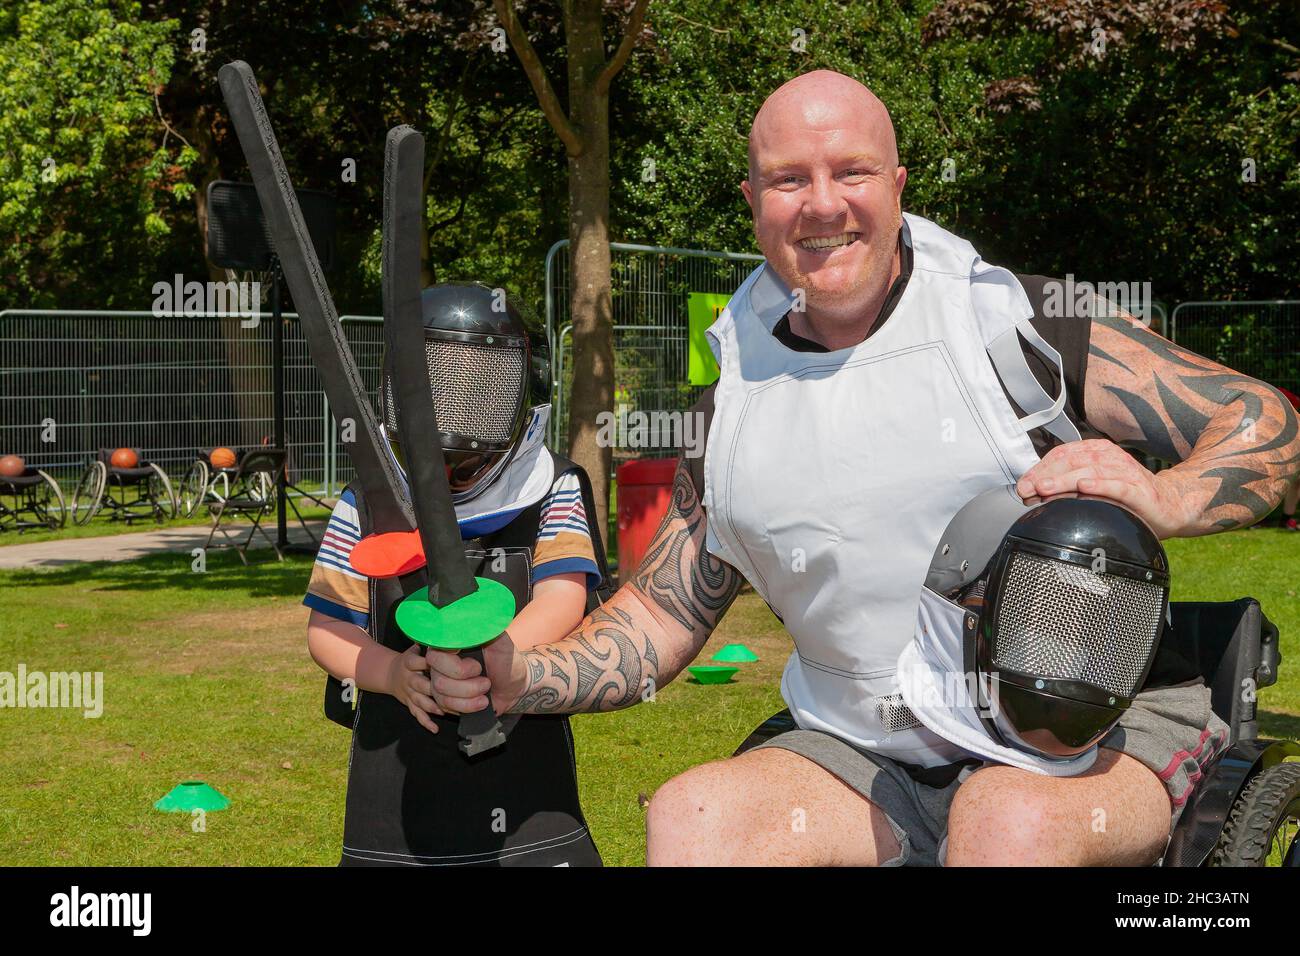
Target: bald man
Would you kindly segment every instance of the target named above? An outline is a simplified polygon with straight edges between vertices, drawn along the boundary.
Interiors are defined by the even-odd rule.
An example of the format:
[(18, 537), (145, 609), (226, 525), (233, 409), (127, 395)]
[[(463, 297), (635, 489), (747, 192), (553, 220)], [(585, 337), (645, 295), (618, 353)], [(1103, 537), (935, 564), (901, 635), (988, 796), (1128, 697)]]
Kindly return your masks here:
[[(498, 710), (541, 713), (611, 710), (637, 704), (674, 678), (695, 657), (747, 578), (779, 615), (796, 643), (781, 685), (798, 727), (736, 757), (697, 767), (665, 783), (650, 801), (647, 860), (652, 864), (1148, 864), (1157, 860), (1202, 768), (1224, 744), (1225, 732), (1201, 683), (1144, 691), (1081, 776), (1053, 777), (980, 761), (920, 727), (905, 707), (890, 706), (896, 656), (912, 635), (925, 566), (949, 517), (974, 494), (1010, 478), (1024, 499), (1074, 492), (1110, 497), (1140, 515), (1161, 537), (1200, 535), (1249, 525), (1276, 506), (1300, 460), (1296, 413), (1272, 388), (1172, 345), (1126, 315), (1060, 316), (1050, 307), (1052, 281), (984, 264), (967, 242), (900, 208), (906, 179), (888, 110), (865, 86), (841, 74), (819, 71), (792, 79), (764, 102), (750, 130), (748, 177), (741, 185), (766, 262), (742, 286), (710, 334), (722, 373), (697, 410), (710, 417), (708, 456), (680, 463), (671, 507), (641, 565), (615, 597), (563, 641), (521, 652), (505, 636), (486, 649), (487, 676), (472, 662), (430, 651), (434, 698), (445, 708), (472, 712), (492, 699)], [(1059, 415), (1043, 425), (1013, 400), (982, 335), (1012, 328), (1044, 401), (1065, 392)], [(1122, 444), (1176, 463), (1155, 475), (1140, 466)]]

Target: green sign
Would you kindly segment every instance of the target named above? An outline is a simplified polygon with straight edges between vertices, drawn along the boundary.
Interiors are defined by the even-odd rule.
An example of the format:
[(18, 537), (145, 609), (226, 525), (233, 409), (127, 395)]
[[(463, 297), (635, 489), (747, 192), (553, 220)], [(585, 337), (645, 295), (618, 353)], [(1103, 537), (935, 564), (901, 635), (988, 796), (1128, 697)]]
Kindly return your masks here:
[(705, 332), (717, 319), (730, 299), (730, 293), (688, 293), (689, 340), (688, 365), (688, 379), (690, 385), (710, 385), (719, 377), (719, 369), (708, 342)]

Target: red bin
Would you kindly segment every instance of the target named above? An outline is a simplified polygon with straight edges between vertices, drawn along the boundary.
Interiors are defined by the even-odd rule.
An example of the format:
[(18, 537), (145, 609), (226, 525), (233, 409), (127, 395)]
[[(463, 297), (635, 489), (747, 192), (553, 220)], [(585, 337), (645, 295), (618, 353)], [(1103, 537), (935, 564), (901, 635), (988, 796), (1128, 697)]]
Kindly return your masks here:
[(674, 478), (678, 462), (678, 458), (659, 458), (628, 461), (617, 469), (617, 516), (619, 575), (620, 582), (628, 582), (640, 563), (669, 506)]

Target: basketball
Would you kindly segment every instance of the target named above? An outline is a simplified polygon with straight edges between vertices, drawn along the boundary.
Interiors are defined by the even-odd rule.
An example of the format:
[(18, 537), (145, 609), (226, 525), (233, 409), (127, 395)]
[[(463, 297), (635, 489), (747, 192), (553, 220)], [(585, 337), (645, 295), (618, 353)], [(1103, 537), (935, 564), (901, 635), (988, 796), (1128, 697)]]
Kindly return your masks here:
[(110, 464), (116, 468), (133, 468), (137, 466), (139, 461), (138, 456), (134, 450), (127, 448), (118, 448), (112, 454), (110, 458)]
[(0, 458), (0, 477), (16, 477), (22, 475), (25, 470), (25, 462), (21, 457), (14, 455), (5, 455)]
[(213, 450), (210, 454), (210, 463), (217, 468), (233, 468), (236, 463), (236, 455), (232, 449), (225, 447), (220, 447)]

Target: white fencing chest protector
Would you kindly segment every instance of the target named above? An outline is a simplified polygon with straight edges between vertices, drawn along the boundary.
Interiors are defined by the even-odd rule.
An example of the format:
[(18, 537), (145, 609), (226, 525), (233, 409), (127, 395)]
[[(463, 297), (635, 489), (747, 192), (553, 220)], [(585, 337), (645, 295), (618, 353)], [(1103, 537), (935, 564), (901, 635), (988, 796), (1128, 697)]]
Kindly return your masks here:
[[(707, 334), (721, 370), (704, 462), (708, 550), (740, 571), (781, 617), (797, 646), (783, 673), (782, 694), (800, 727), (827, 731), (854, 744), (921, 767), (939, 766), (970, 755), (922, 726), (902, 702), (895, 676), (899, 653), (913, 640), (920, 594), (938, 538), (959, 508), (986, 488), (1013, 483), (1039, 459), (1027, 433), (1042, 426), (1064, 441), (1079, 439), (1079, 432), (1064, 414), (1064, 375), (1058, 396), (1048, 396), (1028, 369), (1016, 332), (1061, 371), (1061, 356), (1031, 327), (1031, 303), (1012, 272), (983, 262), (970, 244), (924, 219), (905, 213), (914, 253), (913, 271), (896, 308), (872, 335), (857, 346), (824, 353), (792, 351), (771, 334), (795, 298), (765, 263), (748, 276)], [(999, 377), (1025, 415), (1019, 419), (999, 384)]]

